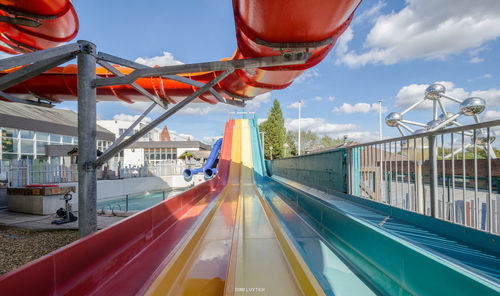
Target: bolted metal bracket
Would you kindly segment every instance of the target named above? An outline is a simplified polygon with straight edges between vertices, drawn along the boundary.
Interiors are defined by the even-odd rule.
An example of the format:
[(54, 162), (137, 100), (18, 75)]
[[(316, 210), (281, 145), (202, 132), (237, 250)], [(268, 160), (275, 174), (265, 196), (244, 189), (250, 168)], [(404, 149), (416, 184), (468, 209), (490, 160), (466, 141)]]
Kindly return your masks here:
[(95, 57), (96, 55), (96, 46), (94, 43), (84, 40), (80, 40), (76, 42), (79, 44), (80, 48), (80, 53), (90, 54), (91, 55)]

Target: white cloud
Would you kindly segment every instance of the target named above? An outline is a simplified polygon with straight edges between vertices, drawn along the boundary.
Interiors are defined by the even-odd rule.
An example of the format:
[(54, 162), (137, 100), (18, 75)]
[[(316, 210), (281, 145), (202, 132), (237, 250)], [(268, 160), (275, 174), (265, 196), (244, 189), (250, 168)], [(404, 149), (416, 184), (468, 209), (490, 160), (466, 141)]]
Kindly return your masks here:
[[(209, 104), (205, 103), (195, 103), (187, 106), (182, 109), (178, 112), (179, 114), (190, 115), (204, 115), (214, 113), (226, 113), (238, 111), (242, 111), (241, 107), (234, 106), (221, 103), (214, 105)], [(261, 106), (266, 103), (270, 101), (271, 96), (270, 93), (264, 93), (266, 94), (259, 95), (252, 99), (246, 101), (246, 111), (256, 111)]]
[[(288, 108), (297, 109), (299, 108), (299, 101), (297, 101), (293, 103), (289, 105), (288, 104)], [(305, 102), (303, 101), (301, 101), (301, 108), (303, 108), (307, 106)]]
[[(452, 82), (448, 81), (440, 81), (438, 82), (446, 87), (446, 94), (459, 100), (463, 100), (469, 97), (476, 96), (485, 99), (487, 103), (487, 108), (500, 106), (500, 89), (493, 88), (486, 90), (477, 90), (469, 92), (462, 88), (456, 88)], [(395, 98), (395, 107), (405, 109), (424, 97), (425, 89), (430, 85), (426, 84), (410, 84), (412, 85), (405, 86), (401, 88)], [(432, 108), (432, 102), (428, 100), (422, 104), (415, 108), (415, 110), (427, 110)], [(445, 106), (457, 106), (457, 110), (459, 105), (446, 99), (441, 100)]]
[(364, 11), (364, 12), (356, 16), (355, 17), (353, 21), (355, 24), (362, 23), (368, 21), (372, 21), (376, 16), (380, 15), (381, 9), (385, 7), (386, 3), (383, 1), (379, 1), (369, 9)]
[(353, 29), (349, 26), (345, 31), (340, 37), (337, 42), (336, 53), (338, 55), (342, 56), (346, 54), (348, 52), (349, 46), (350, 41), (353, 39), (354, 35)]
[(312, 69), (306, 70), (303, 74), (299, 76), (294, 80), (296, 84), (297, 83), (301, 83), (309, 81), (314, 79), (315, 78), (320, 77), (319, 69), (313, 68)]
[(484, 61), (484, 59), (482, 58), (480, 58), (476, 56), (477, 57), (473, 57), (468, 61), (471, 63), (479, 63)]
[(261, 105), (265, 104), (269, 102), (271, 98), (271, 96), (270, 92), (256, 96), (255, 98), (254, 98), (250, 100), (246, 101), (246, 109), (249, 111), (255, 111), (261, 107)]
[(485, 121), (499, 120), (500, 118), (500, 111), (492, 110), (490, 110), (486, 112), (482, 120)]
[(205, 136), (204, 138), (203, 136), (202, 142), (207, 143), (205, 144), (211, 145), (215, 143), (220, 137), (221, 136)]
[[(129, 103), (121, 101), (119, 103), (120, 105), (129, 109), (133, 111), (142, 113), (143, 112), (153, 103), (151, 102), (139, 102)], [(157, 105), (156, 105), (150, 113), (162, 113), (166, 111), (167, 110), (163, 108)]]
[[(378, 16), (373, 27), (366, 37), (364, 46), (366, 50), (360, 53), (351, 50), (344, 53), (340, 51), (337, 63), (343, 63), (350, 67), (357, 67), (369, 64), (393, 64), (403, 60), (411, 60), (416, 58), (435, 59), (443, 59), (452, 54), (460, 53), (465, 50), (478, 48), (486, 42), (497, 38), (500, 34), (500, 1), (494, 0), (471, 1), (467, 0), (439, 0), (429, 1), (407, 0), (407, 5), (400, 11)], [(480, 57), (472, 57), (472, 61), (479, 61)]]
[[(429, 84), (410, 84), (412, 85), (405, 86), (401, 88), (395, 98), (395, 107), (405, 109), (424, 97), (425, 91)], [(446, 94), (457, 99), (462, 100), (468, 97), (469, 93), (462, 88), (455, 88), (454, 83), (447, 81), (441, 81), (437, 82), (445, 86), (446, 90)], [(432, 108), (433, 104), (430, 100), (426, 100), (426, 101), (414, 109), (417, 110), (424, 110)], [(454, 103), (446, 99), (441, 100), (445, 106), (449, 106), (457, 103)]]
[(257, 122), (260, 126), (261, 123), (266, 121), (268, 119), (266, 118), (257, 118)]
[[(371, 112), (378, 112), (379, 110), (379, 104), (377, 103), (371, 103), (373, 104), (365, 103), (357, 103), (353, 105), (352, 105), (348, 103), (342, 103), (344, 104), (340, 107), (335, 107), (332, 111), (336, 113), (343, 113), (347, 114), (360, 113), (367, 114)], [(387, 111), (386, 107), (382, 106), (382, 112), (386, 112)]]
[[(189, 139), (190, 140), (194, 140), (194, 136), (191, 134), (179, 133), (174, 130), (169, 130), (169, 131), (172, 141), (185, 141)], [(161, 128), (163, 127), (158, 127)]]
[[(214, 113), (225, 113), (239, 111), (241, 110), (241, 107), (234, 106), (221, 103), (214, 105), (206, 103), (191, 103), (177, 112), (177, 114), (190, 115), (204, 115)], [(257, 96), (253, 99), (247, 101), (246, 110), (249, 111), (254, 111), (258, 109), (262, 104), (264, 104), (270, 100), (270, 95), (271, 94), (267, 93), (262, 95)], [(131, 104), (124, 102), (120, 102), (120, 105), (124, 106), (133, 111), (138, 112), (143, 112), (152, 104), (149, 102), (136, 102)], [(157, 106), (150, 112), (160, 114), (166, 111), (164, 108)], [(169, 106), (173, 106), (172, 104)]]
[[(133, 122), (139, 118), (141, 116), (139, 115), (133, 115), (122, 113), (118, 114), (116, 114), (113, 116), (113, 120), (124, 121), (128, 121)], [(143, 117), (145, 118), (141, 121), (148, 123), (152, 121), (153, 120), (149, 117)]]
[[(311, 99), (314, 101), (323, 101), (324, 98), (319, 96), (316, 96)], [(335, 99), (335, 97), (334, 96), (330, 96), (325, 99), (329, 101), (334, 101)]]
[(490, 73), (486, 73), (486, 74), (472, 78), (467, 80), (469, 83), (476, 80), (483, 79), (489, 79), (493, 77)]
[(500, 89), (491, 88), (487, 90), (476, 90), (471, 92), (470, 96), (475, 97), (475, 96), (480, 97), (486, 100), (487, 104), (487, 108), (490, 107), (496, 107), (500, 106)]
[(162, 56), (157, 56), (149, 58), (150, 57), (140, 57), (135, 60), (135, 62), (149, 66), (153, 67), (154, 66), (161, 66), (178, 65), (183, 64), (183, 63), (175, 59), (173, 55), (170, 52), (164, 51)]
[[(301, 130), (310, 130), (313, 132), (321, 134), (329, 134), (340, 133), (346, 131), (350, 131), (357, 130), (358, 126), (351, 124), (336, 124), (328, 123), (327, 119), (321, 118), (301, 118)], [(298, 131), (299, 121), (298, 119), (287, 118), (285, 121), (285, 125), (288, 130)]]
[[(365, 142), (379, 139), (378, 138), (378, 132), (374, 132), (364, 131), (360, 129), (361, 128), (354, 124), (337, 124), (328, 122), (325, 118), (301, 118), (301, 130), (305, 131), (309, 130), (320, 135), (327, 135), (334, 138), (338, 138), (347, 135), (348, 139), (360, 142)], [(286, 129), (294, 132), (298, 132), (298, 119), (285, 118), (285, 126), (288, 128)]]

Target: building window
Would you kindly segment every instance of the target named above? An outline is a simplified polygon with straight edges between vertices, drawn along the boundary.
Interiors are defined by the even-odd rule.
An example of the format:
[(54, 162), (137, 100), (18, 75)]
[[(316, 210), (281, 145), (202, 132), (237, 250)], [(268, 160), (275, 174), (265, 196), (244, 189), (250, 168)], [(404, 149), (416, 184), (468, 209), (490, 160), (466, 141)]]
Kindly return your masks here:
[(53, 144), (57, 144), (61, 143), (61, 137), (62, 139), (61, 135), (54, 134), (50, 134), (50, 142)]
[(49, 135), (50, 134), (46, 133), (37, 132), (36, 135), (36, 139), (37, 141), (41, 141), (48, 142), (49, 140)]
[(24, 139), (28, 139), (33, 140), (35, 133), (34, 131), (21, 130), (20, 135), (21, 133), (21, 138)]
[(21, 154), (33, 154), (34, 152), (34, 142), (35, 141), (31, 140), (22, 139), (21, 142)]
[(3, 128), (2, 131), (2, 151), (4, 154), (7, 153), (18, 153), (18, 140), (17, 138), (18, 134), (18, 130)]
[(71, 136), (67, 136), (65, 135), (61, 138), (63, 138), (63, 143), (66, 144), (73, 144), (73, 137)]

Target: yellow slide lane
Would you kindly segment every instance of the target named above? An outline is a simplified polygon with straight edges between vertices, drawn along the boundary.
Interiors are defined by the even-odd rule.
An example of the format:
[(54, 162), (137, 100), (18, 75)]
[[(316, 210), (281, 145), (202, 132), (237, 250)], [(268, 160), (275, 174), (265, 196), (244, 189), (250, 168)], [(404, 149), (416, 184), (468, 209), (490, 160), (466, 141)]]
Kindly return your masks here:
[(282, 228), (278, 220), (265, 200), (260, 195), (254, 183), (250, 130), (247, 120), (236, 120), (233, 131), (230, 171), (228, 184), (220, 194), (217, 201), (208, 211), (168, 264), (159, 274), (147, 291), (146, 295), (318, 295), (325, 295), (319, 285)]
[(271, 210), (256, 188), (253, 177), (253, 166), (250, 135), (250, 128), (246, 119), (242, 123), (241, 139), (242, 143), (241, 191), (242, 201), (240, 208), (240, 221), (237, 248), (231, 252), (237, 252), (236, 256), (230, 256), (236, 259), (235, 270), (235, 284), (228, 281), (225, 291), (227, 295), (243, 295), (247, 294), (254, 295), (325, 295), (320, 286), (295, 248), (291, 243)]
[(219, 196), (216, 205), (211, 209), (209, 214), (194, 232), (194, 233), (172, 260), (165, 268), (147, 291), (146, 295), (222, 295), (224, 290), (231, 249), (233, 232), (240, 191), (241, 145), (241, 120), (237, 120), (234, 127), (232, 143), (230, 170), (228, 184)]

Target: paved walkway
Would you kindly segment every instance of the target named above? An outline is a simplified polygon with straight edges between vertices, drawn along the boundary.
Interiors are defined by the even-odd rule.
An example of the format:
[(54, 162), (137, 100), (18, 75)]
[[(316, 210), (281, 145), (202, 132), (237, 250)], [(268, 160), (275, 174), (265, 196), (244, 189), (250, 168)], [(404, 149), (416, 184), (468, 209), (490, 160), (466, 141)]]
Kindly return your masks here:
[[(72, 229), (78, 229), (78, 221), (73, 222), (60, 225), (51, 224), (52, 220), (60, 219), (56, 214), (46, 215), (36, 215), (13, 212), (6, 210), (0, 210), (0, 225), (20, 228), (32, 230), (49, 230)], [(97, 220), (97, 224), (98, 230), (109, 226), (125, 218), (111, 215), (98, 215)], [(74, 215), (78, 215), (76, 211)]]

